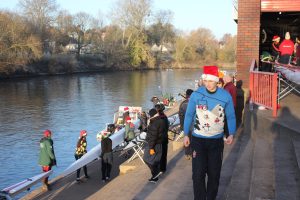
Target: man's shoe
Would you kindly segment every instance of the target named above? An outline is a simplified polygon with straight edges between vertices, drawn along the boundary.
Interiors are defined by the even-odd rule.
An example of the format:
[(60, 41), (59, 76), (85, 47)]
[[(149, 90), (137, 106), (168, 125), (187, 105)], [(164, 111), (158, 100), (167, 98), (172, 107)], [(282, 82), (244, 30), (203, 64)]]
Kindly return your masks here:
[(84, 177), (87, 179), (91, 178), (87, 175)]
[(49, 184), (43, 184), (42, 189), (44, 191), (50, 191), (51, 189)]
[(152, 177), (152, 179), (156, 179), (157, 178), (164, 173), (162, 172), (164, 171), (160, 171), (156, 176)]
[(159, 178), (153, 178), (149, 179), (149, 182), (154, 183), (154, 184), (157, 183), (158, 179)]
[(186, 160), (191, 160), (192, 156), (190, 155), (185, 155)]

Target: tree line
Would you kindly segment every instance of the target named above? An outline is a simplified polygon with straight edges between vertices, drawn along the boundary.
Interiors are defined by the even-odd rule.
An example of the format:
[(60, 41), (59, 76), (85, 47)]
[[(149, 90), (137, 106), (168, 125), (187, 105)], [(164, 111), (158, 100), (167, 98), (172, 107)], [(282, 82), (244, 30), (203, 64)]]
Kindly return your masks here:
[[(24, 68), (30, 64), (42, 60), (47, 56), (62, 55), (69, 55), (73, 54), (78, 59), (87, 55), (92, 55), (98, 57), (101, 61), (107, 65), (114, 66), (126, 64), (133, 68), (138, 68), (142, 67), (153, 68), (166, 64), (170, 66), (181, 67), (192, 64), (197, 65), (203, 63), (235, 63), (236, 37), (226, 33), (219, 42), (209, 29), (201, 27), (189, 33), (185, 33), (172, 25), (173, 13), (169, 10), (163, 10), (153, 11), (153, 2), (150, 0), (118, 0), (106, 18), (100, 11), (97, 17), (91, 15), (85, 12), (79, 12), (71, 15), (68, 11), (60, 9), (56, 0), (20, 0), (18, 4), (19, 12), (0, 10), (0, 72), (13, 72), (16, 66), (21, 66)], [(110, 23), (105, 24), (107, 17)]]

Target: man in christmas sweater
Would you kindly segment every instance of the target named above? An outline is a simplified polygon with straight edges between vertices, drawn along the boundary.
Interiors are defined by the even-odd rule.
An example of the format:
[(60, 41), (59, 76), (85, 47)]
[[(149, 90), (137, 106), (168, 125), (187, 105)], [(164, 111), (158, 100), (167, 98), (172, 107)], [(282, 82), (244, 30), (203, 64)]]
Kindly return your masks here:
[[(219, 181), (223, 155), (224, 140), (226, 144), (232, 144), (234, 135), (236, 130), (236, 124), (235, 113), (232, 99), (229, 93), (223, 89), (216, 86), (219, 80), (218, 73), (218, 67), (214, 66), (204, 66), (202, 78), (204, 82), (204, 86), (193, 92), (190, 98), (185, 116), (184, 125), (184, 144), (187, 148), (191, 143), (192, 153), (192, 164), (193, 178), (194, 200), (200, 200), (204, 199), (211, 200), (215, 199), (218, 191)], [(228, 125), (229, 136), (224, 139), (224, 124), (225, 114)], [(188, 135), (191, 124), (195, 125), (192, 134), (191, 142)], [(205, 181), (206, 173), (208, 177), (207, 186)]]

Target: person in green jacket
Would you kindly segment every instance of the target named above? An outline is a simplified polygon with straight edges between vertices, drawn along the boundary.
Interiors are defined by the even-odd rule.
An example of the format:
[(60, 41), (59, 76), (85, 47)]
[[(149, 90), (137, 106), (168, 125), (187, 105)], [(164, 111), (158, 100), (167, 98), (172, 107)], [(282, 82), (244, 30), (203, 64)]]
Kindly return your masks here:
[[(43, 166), (42, 167), (42, 171), (45, 172), (47, 172), (51, 170), (52, 166), (56, 165), (56, 160), (53, 145), (53, 141), (51, 138), (52, 133), (51, 132), (50, 130), (45, 130), (44, 132), (44, 136), (40, 141), (40, 146), (39, 165)], [(49, 188), (48, 177), (44, 178), (46, 179), (43, 179), (44, 188), (47, 190), (51, 189)]]

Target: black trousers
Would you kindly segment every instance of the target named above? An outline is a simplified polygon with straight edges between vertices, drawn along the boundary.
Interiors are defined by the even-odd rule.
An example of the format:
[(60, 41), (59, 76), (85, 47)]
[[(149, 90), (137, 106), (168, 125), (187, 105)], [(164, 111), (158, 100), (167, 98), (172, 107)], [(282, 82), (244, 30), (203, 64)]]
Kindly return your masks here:
[[(218, 192), (219, 182), (222, 163), (223, 155), (224, 143), (223, 138), (217, 139), (205, 139), (196, 137), (192, 137), (192, 143), (191, 141), (192, 149), (193, 153), (192, 154), (193, 159), (192, 160), (192, 168), (193, 176), (192, 174), (193, 182), (194, 196), (194, 200), (215, 200)], [(206, 185), (206, 174), (208, 179)]]
[(160, 162), (160, 170), (161, 172), (165, 172), (166, 171), (167, 161), (168, 145), (168, 143), (167, 142), (163, 142), (162, 145), (162, 154)]
[[(83, 165), (83, 170), (86, 177), (88, 176), (87, 173), (87, 169), (86, 164), (84, 167)], [(76, 160), (80, 159), (83, 155), (79, 155), (75, 154), (75, 158)], [(80, 167), (77, 171), (77, 178), (80, 178), (80, 173), (81, 169)]]
[(160, 172), (159, 163), (156, 163), (152, 164), (146, 163), (149, 168), (151, 172), (152, 177), (151, 178), (156, 176)]
[(113, 156), (112, 152), (108, 152), (110, 153), (104, 153), (102, 157), (102, 165), (101, 169), (102, 173), (102, 180), (105, 180), (107, 176), (109, 179), (110, 177), (110, 175), (112, 167), (113, 160)]
[(290, 55), (284, 54), (286, 55), (281, 55), (279, 59), (279, 63), (284, 64), (289, 64), (291, 55)]
[(162, 153), (162, 144), (156, 144), (154, 148), (155, 152), (155, 154), (154, 155), (150, 155), (150, 148), (148, 144), (146, 144), (144, 152), (145, 152), (143, 158), (145, 162), (149, 168), (151, 172), (152, 177), (155, 177), (160, 171), (160, 165)]
[(300, 66), (300, 57), (297, 57), (296, 64), (298, 66)]

